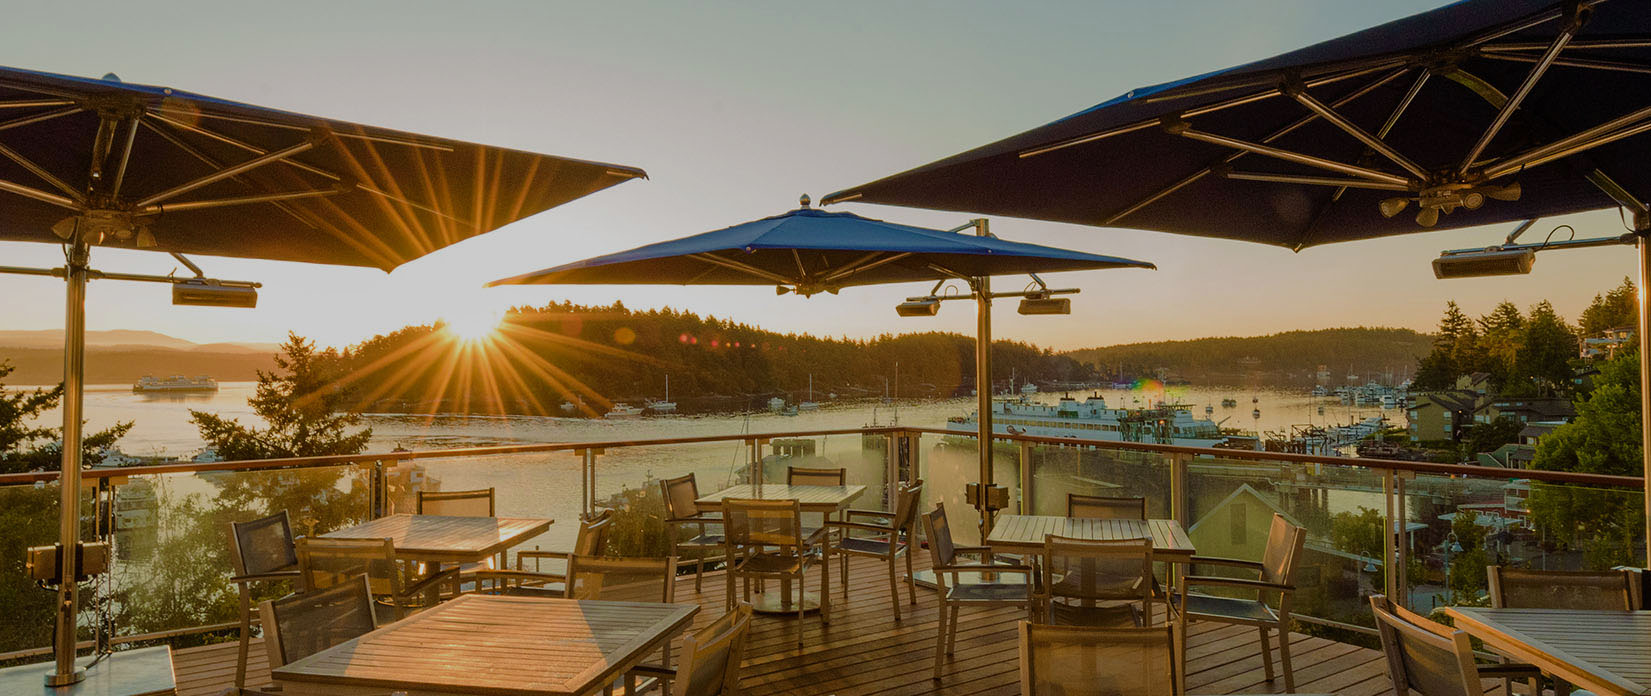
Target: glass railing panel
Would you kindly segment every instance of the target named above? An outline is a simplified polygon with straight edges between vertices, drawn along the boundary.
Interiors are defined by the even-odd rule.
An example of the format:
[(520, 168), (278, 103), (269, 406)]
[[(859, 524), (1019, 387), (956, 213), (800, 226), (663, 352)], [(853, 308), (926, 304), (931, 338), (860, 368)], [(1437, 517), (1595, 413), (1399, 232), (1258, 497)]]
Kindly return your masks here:
[(1410, 558), (1407, 587), (1412, 607), (1424, 612), (1448, 605), (1489, 605), (1487, 565), (1502, 565), (1551, 570), (1606, 570), (1620, 566), (1645, 567), (1644, 500), (1642, 491), (1527, 480), (1420, 475), (1406, 482), (1407, 540)]
[[(1271, 522), (1275, 513), (1307, 531), (1303, 555), (1296, 564), (1293, 614), (1366, 627), (1374, 625), (1363, 597), (1383, 591), (1382, 533), (1386, 508), (1381, 471), (1358, 466), (1324, 463), (1300, 463), (1197, 455), (1188, 461), (1187, 486), (1190, 512), (1187, 530), (1199, 555), (1261, 561), (1266, 550)], [(1205, 564), (1197, 567), (1196, 573), (1245, 576), (1243, 570)]]
[[(26, 570), (26, 552), (29, 547), (52, 545), (59, 541), (60, 488), (56, 482), (0, 487), (0, 653), (51, 646), (56, 592), (38, 587), (28, 576)], [(83, 490), (81, 501), (82, 539), (95, 539), (94, 482), (89, 481)], [(82, 619), (82, 640), (91, 638), (91, 620)], [(88, 601), (95, 595), (87, 591), (83, 596)]]
[[(114, 571), (105, 586), (109, 602), (103, 607), (89, 606), (87, 612), (112, 620), (116, 636), (174, 630), (238, 620), (238, 601), (235, 586), (228, 581), (233, 569), (229, 524), (287, 511), (296, 536), (322, 534), (370, 519), (371, 466), (349, 464), (277, 470), (200, 472), (134, 476), (114, 480), (113, 508), (115, 556)], [(255, 599), (278, 597), (292, 590), (281, 583), (265, 583), (255, 587)], [(199, 639), (183, 639), (182, 646)]]
[[(944, 435), (926, 434), (921, 441), (920, 471), (925, 483), (920, 511), (929, 513), (937, 503), (944, 504), (954, 539), (959, 545), (976, 545), (980, 543), (979, 514), (966, 498), (966, 484), (978, 481), (980, 470), (979, 452), (976, 437), (948, 434)], [(1006, 513), (1021, 510), (1020, 471), (1020, 449), (1017, 443), (1006, 440), (995, 440), (993, 447), (993, 482), (1009, 489), (1009, 501)]]
[(1100, 446), (1069, 446), (1039, 445), (1031, 448), (1031, 504), (1027, 509), (1030, 514), (1066, 516), (1068, 495), (1145, 498), (1148, 518), (1171, 518), (1171, 469), (1174, 460), (1173, 455)]

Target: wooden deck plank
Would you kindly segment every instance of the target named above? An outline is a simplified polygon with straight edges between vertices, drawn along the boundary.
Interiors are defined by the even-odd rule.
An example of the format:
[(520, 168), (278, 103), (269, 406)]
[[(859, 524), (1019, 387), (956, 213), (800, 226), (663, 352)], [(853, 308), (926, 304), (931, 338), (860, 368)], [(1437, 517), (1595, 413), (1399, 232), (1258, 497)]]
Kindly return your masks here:
[[(742, 686), (745, 693), (856, 696), (1008, 696), (1018, 693), (1017, 611), (1005, 608), (961, 611), (955, 654), (946, 662), (941, 681), (931, 679), (937, 624), (936, 601), (932, 590), (917, 590), (918, 605), (909, 604), (905, 588), (900, 587), (903, 621), (892, 620), (884, 563), (875, 559), (854, 558), (850, 561), (849, 598), (844, 600), (833, 568), (832, 621), (824, 626), (815, 614), (804, 619), (804, 647), (797, 648), (794, 616), (757, 616), (744, 661)], [(1282, 677), (1271, 684), (1264, 680), (1257, 632), (1253, 628), (1194, 623), (1187, 638), (1190, 694), (1276, 693), (1284, 690)], [(1293, 633), (1292, 638), (1298, 693), (1338, 693), (1347, 696), (1393, 696), (1380, 652)], [(232, 642), (176, 651), (175, 660), (180, 696), (215, 696), (232, 684), (237, 646)], [(694, 619), (694, 629), (707, 624), (723, 614), (724, 575), (713, 572), (705, 574), (703, 590), (695, 593), (691, 575), (678, 582), (678, 602), (698, 602), (703, 608)], [(254, 642), (248, 682), (252, 687), (270, 684), (263, 645)], [(811, 574), (809, 588), (815, 588), (818, 574)], [(1488, 694), (1500, 687), (1486, 682)], [(919, 553), (918, 568), (928, 565)]]

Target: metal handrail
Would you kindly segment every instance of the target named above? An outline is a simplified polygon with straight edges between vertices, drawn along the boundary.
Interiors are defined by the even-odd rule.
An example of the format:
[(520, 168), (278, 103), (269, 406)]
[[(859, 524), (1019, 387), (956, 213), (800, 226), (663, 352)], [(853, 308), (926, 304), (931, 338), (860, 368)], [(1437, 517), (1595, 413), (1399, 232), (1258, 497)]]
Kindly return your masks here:
[[(1362, 458), (1173, 445), (1153, 443), (999, 434), (994, 434), (994, 440), (1053, 445), (1143, 451), (1166, 454), (1206, 455), (1231, 459), (1261, 460), (1278, 462), (1326, 464), (1422, 473), (1502, 479), (1526, 479), (1555, 483), (1567, 483), (1620, 488), (1645, 489), (1644, 479), (1637, 477), (1541, 470), (1511, 469), (1473, 465)], [(975, 433), (925, 427), (905, 427), (904, 431), (972, 438), (977, 437)]]

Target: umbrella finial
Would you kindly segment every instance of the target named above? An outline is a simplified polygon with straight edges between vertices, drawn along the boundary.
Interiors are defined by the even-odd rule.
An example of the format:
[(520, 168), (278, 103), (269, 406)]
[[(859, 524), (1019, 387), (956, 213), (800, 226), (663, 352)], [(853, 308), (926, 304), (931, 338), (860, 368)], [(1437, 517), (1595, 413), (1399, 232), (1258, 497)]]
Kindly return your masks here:
[(102, 76), (101, 80), (112, 82), (121, 82), (121, 79), (114, 72), (109, 72)]
[(810, 207), (811, 203), (811, 199), (809, 195), (805, 193), (800, 196), (799, 199), (800, 208), (806, 209)]

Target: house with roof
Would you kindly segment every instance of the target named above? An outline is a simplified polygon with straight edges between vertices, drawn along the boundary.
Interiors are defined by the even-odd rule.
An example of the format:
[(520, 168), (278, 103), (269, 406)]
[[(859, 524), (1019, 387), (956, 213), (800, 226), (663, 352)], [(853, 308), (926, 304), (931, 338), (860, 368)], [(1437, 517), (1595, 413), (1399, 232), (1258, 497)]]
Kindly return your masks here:
[(1579, 345), (1580, 358), (1591, 360), (1601, 358), (1608, 359), (1613, 358), (1618, 350), (1624, 346), (1633, 344), (1635, 328), (1631, 326), (1611, 328), (1592, 336), (1584, 337)]
[(1474, 423), (1476, 414), (1490, 400), (1484, 394), (1468, 389), (1455, 389), (1418, 394), (1407, 408), (1409, 439), (1414, 442), (1456, 439), (1458, 432)]
[(1574, 403), (1570, 399), (1561, 397), (1500, 397), (1490, 400), (1487, 406), (1475, 415), (1480, 422), (1490, 423), (1502, 418), (1507, 418), (1522, 424), (1537, 423), (1567, 423), (1574, 419), (1577, 414)]

